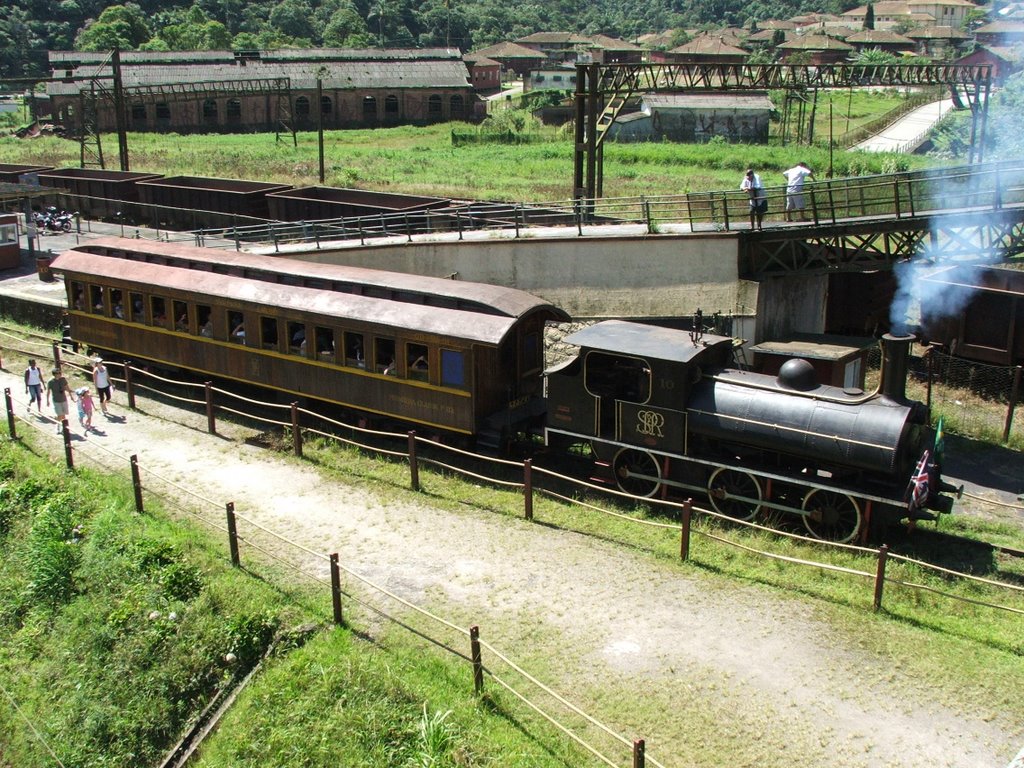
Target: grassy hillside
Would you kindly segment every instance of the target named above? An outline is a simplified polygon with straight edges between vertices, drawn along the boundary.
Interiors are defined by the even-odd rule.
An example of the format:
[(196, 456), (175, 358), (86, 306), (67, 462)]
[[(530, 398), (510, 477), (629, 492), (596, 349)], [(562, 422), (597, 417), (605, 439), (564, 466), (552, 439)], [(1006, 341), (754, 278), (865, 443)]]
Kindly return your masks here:
[(348, 631), (321, 627), (301, 650), (286, 629), (331, 615), (325, 601), (295, 592), (286, 595), (245, 571), (231, 569), (221, 548), (208, 533), (149, 509), (145, 515), (134, 514), (130, 484), (84, 471), (68, 474), (16, 442), (0, 442), (0, 700), (0, 766), (34, 768), (54, 765), (51, 752), (66, 766), (154, 766), (219, 688), (254, 665), (275, 636), (285, 637), (203, 763), (208, 766), (333, 765), (357, 766), (422, 765), (453, 752), (472, 756), (474, 765), (577, 766), (587, 761), (554, 738), (535, 741), (504, 714), (495, 699), (485, 708), (474, 698), (469, 673), (399, 644), (387, 651)]
[[(326, 132), (325, 137), (325, 184), (462, 199), (488, 199), (535, 202), (564, 200), (572, 198), (573, 150), (571, 134), (527, 122), (525, 130), (543, 141), (514, 145), (487, 143), (452, 146), (451, 132), (475, 132), (477, 127), (463, 124)], [(851, 152), (836, 149), (830, 154), (827, 147), (736, 145), (715, 142), (703, 145), (656, 143), (606, 145), (604, 156), (604, 197), (652, 196), (738, 187), (744, 168), (755, 166), (768, 183), (782, 182), (781, 172), (803, 159), (823, 179), (831, 161), (835, 177), (927, 167), (935, 162), (925, 157)], [(261, 180), (302, 186), (319, 184), (319, 165), (316, 133), (298, 133), (296, 147), (289, 135), (241, 134), (181, 136), (155, 133), (129, 134), (131, 171)], [(8, 136), (0, 138), (0, 162), (78, 168), (81, 148), (73, 141), (51, 138), (21, 140)], [(848, 122), (839, 99), (834, 105), (834, 131), (865, 121), (893, 107), (893, 97), (883, 94), (870, 99), (858, 94)], [(114, 135), (101, 137), (109, 169), (117, 169), (117, 144)], [(827, 110), (819, 106), (819, 138)]]

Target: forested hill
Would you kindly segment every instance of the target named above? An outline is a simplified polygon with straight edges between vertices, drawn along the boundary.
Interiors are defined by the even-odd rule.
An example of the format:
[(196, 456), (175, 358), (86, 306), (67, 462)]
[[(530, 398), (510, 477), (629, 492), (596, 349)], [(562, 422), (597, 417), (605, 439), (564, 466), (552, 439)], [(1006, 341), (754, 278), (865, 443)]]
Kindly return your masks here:
[(671, 29), (747, 25), (752, 20), (789, 17), (806, 12), (842, 12), (858, 5), (857, 0), (765, 0), (756, 4), (743, 0), (485, 0), (192, 0), (192, 4), (163, 0), (143, 0), (108, 6), (109, 0), (22, 0), (0, 4), (0, 78), (46, 73), (47, 50), (108, 50), (112, 49), (187, 50), (264, 49), (284, 47), (455, 47), (467, 51), (541, 31), (600, 33), (630, 41), (643, 34)]

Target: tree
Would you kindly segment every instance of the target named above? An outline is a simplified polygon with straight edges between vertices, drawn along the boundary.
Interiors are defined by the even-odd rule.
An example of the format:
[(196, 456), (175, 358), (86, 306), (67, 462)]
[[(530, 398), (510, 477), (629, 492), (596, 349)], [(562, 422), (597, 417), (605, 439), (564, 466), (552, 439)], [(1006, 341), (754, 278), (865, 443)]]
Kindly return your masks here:
[(284, 0), (273, 7), (269, 18), (270, 24), (281, 31), (285, 35), (296, 38), (307, 38), (313, 40), (321, 40), (323, 31), (315, 29), (313, 25), (313, 11), (307, 0)]
[(168, 50), (222, 50), (231, 48), (232, 38), (225, 25), (220, 22), (210, 20), (200, 6), (194, 5), (178, 17), (180, 20), (176, 23), (169, 24), (159, 31), (158, 36), (166, 45)]
[(863, 28), (867, 30), (874, 30), (875, 26), (875, 17), (874, 8), (872, 3), (867, 3), (866, 10), (863, 24)]
[(349, 4), (345, 7), (339, 8), (330, 18), (323, 31), (323, 44), (327, 47), (372, 47), (373, 39), (363, 19), (353, 5)]
[(78, 35), (75, 41), (75, 49), (82, 51), (107, 51), (116, 48), (124, 50), (133, 50), (150, 39), (151, 33), (145, 16), (139, 6), (131, 3), (106, 7), (95, 22), (89, 23)]

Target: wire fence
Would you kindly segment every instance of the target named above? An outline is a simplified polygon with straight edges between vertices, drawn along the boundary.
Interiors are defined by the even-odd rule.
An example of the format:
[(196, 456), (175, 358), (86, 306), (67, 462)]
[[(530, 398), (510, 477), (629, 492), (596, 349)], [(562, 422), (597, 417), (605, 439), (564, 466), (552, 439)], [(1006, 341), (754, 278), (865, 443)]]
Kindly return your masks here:
[[(304, 433), (380, 455), (380, 440), (391, 442), (383, 452), (408, 464), (411, 489), (420, 491), (420, 463), (432, 463), (446, 471), (522, 493), (524, 518), (536, 521), (535, 496), (547, 497), (603, 516), (658, 529), (679, 538), (680, 559), (690, 560), (691, 537), (703, 538), (759, 558), (846, 575), (870, 583), (872, 610), (881, 611), (885, 586), (889, 585), (1024, 617), (1024, 586), (959, 572), (890, 553), (885, 545), (877, 549), (822, 541), (732, 518), (687, 502), (639, 498), (524, 462), (494, 459), (406, 433), (373, 430), (329, 419), (312, 410), (257, 400), (203, 384), (164, 377), (124, 365), (122, 377), (112, 377), (123, 389), (131, 407), (142, 388), (164, 398), (158, 384), (171, 385), (185, 391), (203, 390), (232, 398), (230, 412), (292, 432), (294, 453), (302, 456)], [(119, 456), (93, 441), (72, 445), (67, 428), (62, 436), (69, 469), (78, 456), (109, 471), (130, 466), (138, 511), (144, 511), (143, 489), (161, 498), (174, 508), (226, 536), (232, 563), (240, 566), (242, 554), (251, 550), (280, 568), (331, 590), (334, 622), (343, 623), (342, 598), (473, 665), (475, 690), (481, 693), (485, 677), (515, 697), (582, 748), (607, 765), (663, 766), (646, 753), (645, 740), (628, 738), (611, 729), (515, 663), (510, 655), (480, 639), (480, 627), (464, 627), (415, 604), (339, 561), (337, 554), (321, 554), (235, 510), (233, 503), (219, 503), (201, 490), (185, 487), (131, 457)], [(779, 541), (795, 541), (819, 547), (820, 559), (799, 558), (740, 541), (723, 533), (736, 526), (771, 534)], [(5, 391), (9, 435), (16, 439), (18, 425), (26, 425), (46, 440), (52, 420), (21, 418), (21, 401)], [(640, 519), (589, 499), (598, 491), (632, 504), (649, 503), (658, 509), (663, 520)], [(43, 357), (48, 345), (41, 339), (21, 339), (0, 330), (0, 348)], [(84, 356), (53, 343), (54, 365), (70, 366), (87, 375)], [(222, 408), (196, 398), (174, 396), (172, 404), (204, 405), (208, 413)], [(829, 561), (831, 557), (854, 555), (873, 568), (869, 569)], [(466, 469), (453, 459), (471, 456), (475, 466), (491, 467), (489, 473)], [(266, 417), (287, 407), (289, 421)], [(704, 518), (705, 527), (691, 525), (694, 515)], [(420, 456), (421, 450), (452, 457)], [(537, 481), (544, 476), (553, 482), (550, 488)], [(520, 470), (519, 478), (511, 478), (510, 469)], [(217, 424), (214, 418), (207, 427), (214, 433)], [(957, 592), (956, 584), (971, 585)], [(979, 596), (982, 587), (992, 594)], [(339, 426), (348, 436), (338, 436)], [(490, 653), (485, 664), (482, 651)]]
[[(910, 375), (907, 390), (910, 397), (931, 404), (934, 420), (942, 416), (945, 430), (969, 437), (1024, 448), (1024, 421), (1017, 412), (1022, 390), (1022, 367), (994, 365), (967, 360), (947, 353), (934, 346), (929, 346), (910, 358)], [(877, 374), (881, 364), (881, 352), (876, 346), (868, 353), (868, 367)]]

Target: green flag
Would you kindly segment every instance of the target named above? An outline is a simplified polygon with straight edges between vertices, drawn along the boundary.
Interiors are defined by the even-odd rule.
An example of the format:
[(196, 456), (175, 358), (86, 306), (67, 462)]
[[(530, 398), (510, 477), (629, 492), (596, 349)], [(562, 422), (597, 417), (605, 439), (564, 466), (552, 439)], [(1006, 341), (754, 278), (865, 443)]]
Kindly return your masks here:
[(933, 450), (933, 457), (936, 464), (941, 466), (943, 457), (944, 447), (943, 417), (940, 416), (936, 426)]

